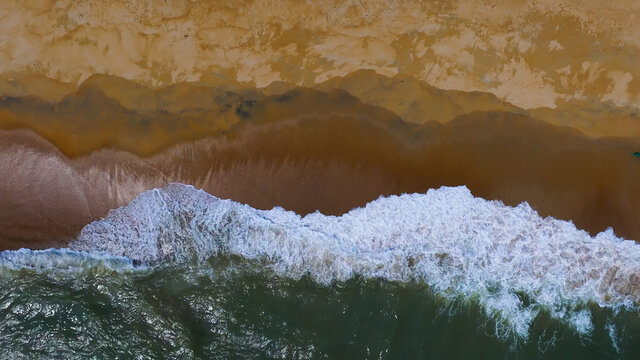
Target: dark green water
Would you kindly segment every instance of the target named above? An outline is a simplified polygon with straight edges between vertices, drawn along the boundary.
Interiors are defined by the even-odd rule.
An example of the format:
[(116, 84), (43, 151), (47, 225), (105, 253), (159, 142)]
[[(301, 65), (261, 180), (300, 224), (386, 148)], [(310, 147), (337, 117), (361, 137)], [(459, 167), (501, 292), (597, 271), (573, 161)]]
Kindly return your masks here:
[(118, 272), (99, 267), (78, 271), (10, 269), (0, 270), (0, 358), (50, 359), (129, 359), (133, 358), (172, 359), (491, 359), (511, 358), (532, 359), (589, 359), (618, 358), (637, 359), (640, 355), (640, 318), (636, 312), (612, 313), (592, 305), (594, 329), (590, 334), (581, 336), (567, 326), (543, 313), (535, 319), (528, 340), (511, 335), (496, 336), (506, 324), (504, 320), (488, 318), (476, 300), (447, 301), (431, 293), (425, 285), (355, 278), (346, 282), (320, 285), (305, 277), (297, 280), (280, 277), (261, 266), (237, 259), (217, 256), (202, 264), (165, 265), (152, 269)]

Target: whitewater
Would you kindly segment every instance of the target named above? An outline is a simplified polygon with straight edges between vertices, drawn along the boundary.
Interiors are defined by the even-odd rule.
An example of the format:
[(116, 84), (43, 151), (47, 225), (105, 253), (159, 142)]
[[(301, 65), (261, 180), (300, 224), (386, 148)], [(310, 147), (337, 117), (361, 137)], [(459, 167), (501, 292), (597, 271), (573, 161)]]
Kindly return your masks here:
[(424, 194), (407, 194), (380, 198), (340, 216), (331, 216), (315, 213), (304, 216), (279, 208), (260, 210), (229, 200), (223, 200), (191, 186), (177, 183), (142, 193), (127, 206), (113, 210), (103, 219), (87, 225), (75, 241), (64, 249), (4, 251), (0, 253), (0, 275), (26, 269), (42, 272), (80, 272), (103, 267), (118, 272), (146, 271), (165, 263), (199, 263), (216, 260), (216, 256), (231, 255), (242, 258), (283, 277), (297, 279), (307, 276), (322, 286), (355, 278), (380, 279), (393, 282), (426, 284), (441, 299), (477, 301), (488, 317), (500, 320), (495, 336), (527, 338), (533, 321), (542, 312), (574, 329), (577, 333), (588, 335), (593, 329), (591, 304), (616, 312), (625, 311), (636, 312), (640, 297), (640, 244), (616, 237), (611, 228), (593, 237), (567, 221), (541, 217), (526, 202), (514, 207), (476, 197), (464, 186), (430, 189)]

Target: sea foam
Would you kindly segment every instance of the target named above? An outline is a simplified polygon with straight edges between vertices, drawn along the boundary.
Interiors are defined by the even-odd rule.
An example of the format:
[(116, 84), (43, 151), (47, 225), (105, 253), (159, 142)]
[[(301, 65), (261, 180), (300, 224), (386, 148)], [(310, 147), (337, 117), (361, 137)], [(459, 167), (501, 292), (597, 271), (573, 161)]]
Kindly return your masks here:
[(573, 328), (579, 333), (588, 334), (593, 328), (588, 303), (615, 310), (630, 309), (636, 312), (640, 297), (640, 244), (616, 237), (611, 229), (592, 237), (569, 222), (550, 218), (541, 218), (526, 202), (514, 207), (474, 197), (466, 187), (443, 187), (426, 193), (384, 197), (340, 216), (325, 216), (317, 212), (303, 217), (280, 208), (264, 211), (229, 200), (223, 200), (187, 185), (173, 184), (142, 193), (127, 206), (111, 211), (105, 219), (88, 224), (68, 249), (0, 251), (0, 272), (24, 269), (71, 272), (103, 269), (127, 272), (169, 262), (216, 261), (215, 254), (225, 254), (239, 256), (274, 271), (279, 275), (296, 279), (306, 275), (323, 284), (359, 277), (392, 281), (424, 283), (438, 296), (446, 300), (477, 300), (490, 318), (500, 319), (499, 336), (514, 334), (526, 339), (532, 322), (542, 310)]
[(51, 248), (53, 249), (39, 250), (22, 249), (14, 251), (4, 251), (0, 252), (0, 276), (3, 272), (10, 271), (31, 270), (40, 273), (60, 272), (73, 273), (95, 270), (103, 270), (119, 272), (129, 272), (142, 269), (147, 267), (141, 266), (136, 266), (131, 258), (119, 256), (115, 256), (107, 253), (75, 251), (67, 248), (59, 249)]
[(640, 300), (640, 244), (616, 237), (611, 229), (592, 237), (569, 222), (540, 216), (526, 202), (514, 207), (474, 197), (466, 187), (443, 187), (426, 193), (384, 197), (337, 217), (315, 213), (303, 217), (280, 208), (264, 211), (229, 200), (222, 200), (188, 185), (172, 184), (165, 188), (144, 192), (126, 207), (111, 211), (106, 218), (88, 225), (70, 248), (77, 251), (109, 253), (149, 264), (168, 261), (205, 260), (216, 254), (233, 254), (269, 267), (280, 275), (295, 278), (307, 275), (322, 284), (347, 280), (355, 276), (402, 282), (422, 282), (444, 299), (479, 299), (488, 316), (503, 319), (508, 323), (508, 331), (526, 338), (531, 323), (540, 311), (548, 311), (552, 317), (568, 323), (579, 333), (588, 333), (593, 328), (587, 304), (592, 303), (615, 309), (634, 308)]

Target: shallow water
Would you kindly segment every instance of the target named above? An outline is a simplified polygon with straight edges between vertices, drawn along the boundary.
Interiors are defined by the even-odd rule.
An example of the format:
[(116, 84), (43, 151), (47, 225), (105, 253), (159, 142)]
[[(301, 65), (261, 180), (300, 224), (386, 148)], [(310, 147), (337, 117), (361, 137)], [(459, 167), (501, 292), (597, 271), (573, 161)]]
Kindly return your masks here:
[[(229, 198), (264, 210), (278, 205), (303, 215), (318, 210), (325, 214), (339, 215), (379, 197), (404, 193), (423, 192), (430, 188), (465, 185), (478, 197), (501, 200), (513, 206), (526, 201), (543, 215), (573, 221), (581, 228), (594, 234), (610, 227), (625, 238), (640, 239), (640, 182), (640, 161), (631, 154), (640, 146), (636, 141), (616, 139), (589, 139), (576, 132), (510, 113), (474, 113), (443, 125), (411, 126), (400, 122), (391, 126), (382, 118), (352, 111), (342, 115), (294, 114), (280, 119), (281, 112), (259, 124), (244, 124), (225, 136), (182, 142), (145, 159), (119, 149), (101, 148), (78, 158), (69, 158), (51, 143), (30, 131), (0, 131), (0, 172), (4, 173), (0, 188), (0, 249), (41, 248), (66, 245), (87, 224), (106, 215), (107, 211), (125, 205), (141, 192), (175, 182), (192, 184), (222, 198)], [(91, 135), (73, 137), (87, 142)]]

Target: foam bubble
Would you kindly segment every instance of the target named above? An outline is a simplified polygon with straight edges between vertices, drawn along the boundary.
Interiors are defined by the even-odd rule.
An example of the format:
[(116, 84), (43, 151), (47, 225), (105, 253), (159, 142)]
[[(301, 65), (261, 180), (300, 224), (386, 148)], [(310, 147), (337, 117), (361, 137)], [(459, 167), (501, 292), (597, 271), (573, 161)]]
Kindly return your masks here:
[(504, 319), (508, 329), (499, 331), (527, 337), (531, 323), (540, 311), (548, 311), (552, 317), (569, 323), (578, 333), (587, 334), (593, 329), (591, 315), (584, 305), (591, 302), (604, 307), (632, 307), (640, 301), (640, 244), (617, 238), (611, 229), (592, 237), (569, 222), (540, 217), (526, 202), (514, 207), (474, 197), (466, 187), (445, 187), (422, 194), (408, 194), (383, 198), (338, 217), (315, 213), (303, 217), (279, 208), (263, 212), (230, 200), (222, 200), (186, 185), (172, 184), (165, 188), (142, 193), (130, 205), (113, 211), (104, 219), (86, 226), (77, 240), (70, 245), (71, 249), (90, 252), (105, 252), (149, 263), (171, 260), (205, 260), (218, 253), (232, 254), (260, 262), (282, 275), (297, 278), (308, 275), (321, 284), (346, 280), (356, 275), (402, 282), (413, 281), (423, 282), (444, 298), (479, 299), (488, 316)]

